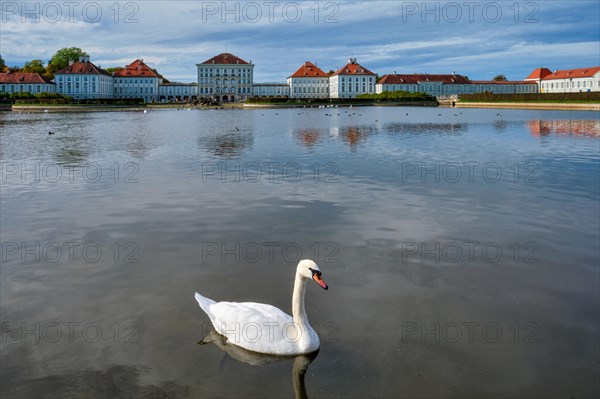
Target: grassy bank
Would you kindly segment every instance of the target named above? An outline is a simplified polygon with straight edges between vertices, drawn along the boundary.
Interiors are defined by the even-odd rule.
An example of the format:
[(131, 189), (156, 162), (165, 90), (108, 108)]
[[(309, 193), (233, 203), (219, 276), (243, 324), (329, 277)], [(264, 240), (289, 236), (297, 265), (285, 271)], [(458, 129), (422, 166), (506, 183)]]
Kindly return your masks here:
[[(294, 102), (290, 101), (292, 102), (278, 103), (260, 102), (248, 103), (244, 103), (243, 106), (247, 108), (316, 108), (322, 105), (328, 106), (335, 105), (327, 102), (314, 102), (310, 103), (302, 102)], [(374, 104), (372, 103), (353, 102), (355, 103), (337, 104), (337, 105), (342, 107), (346, 106), (371, 106)]]
[(21, 105), (14, 104), (10, 109), (14, 112), (39, 113), (51, 112), (49, 113), (58, 112), (102, 112), (125, 111), (142, 111), (146, 109), (144, 106), (124, 105), (80, 105), (76, 104), (58, 105), (35, 104)]
[(359, 95), (355, 98), (306, 99), (302, 99), (283, 97), (251, 97), (247, 99), (245, 106), (301, 107), (306, 106), (312, 107), (323, 105), (328, 106), (332, 105), (343, 106), (352, 106), (387, 105), (434, 106), (438, 104), (436, 98), (425, 93), (415, 93), (400, 91), (391, 92), (386, 91), (378, 94), (365, 94)]
[[(365, 106), (403, 106), (426, 107), (434, 107), (438, 106), (438, 102), (429, 102), (422, 101), (418, 102), (397, 102), (365, 103), (357, 102), (338, 105), (340, 107), (345, 107), (354, 106), (358, 107)], [(320, 104), (316, 103), (309, 104), (303, 103), (284, 103), (280, 104), (266, 103), (259, 103), (247, 104), (247, 103), (242, 105), (246, 108), (316, 108), (320, 105), (330, 105), (327, 103)]]
[(376, 103), (413, 103), (426, 102), (430, 103), (434, 102), (437, 103), (436, 97), (422, 92), (391, 91), (384, 91), (380, 93), (370, 94), (364, 94), (357, 96), (357, 99), (372, 101)]
[(457, 102), (454, 107), (461, 108), (491, 108), (514, 109), (527, 109), (550, 110), (570, 110), (593, 111), (600, 111), (600, 103), (565, 103), (543, 102), (534, 102), (530, 103), (520, 102), (509, 103), (497, 102)]
[(360, 103), (362, 105), (369, 105), (373, 103), (373, 101), (369, 99), (355, 99), (351, 98), (339, 99), (291, 99), (287, 97), (249, 97), (243, 105), (255, 105), (253, 104), (261, 105), (286, 106), (292, 107), (295, 106), (303, 106), (336, 105), (342, 106), (343, 105), (356, 105)]
[(489, 93), (465, 94), (460, 96), (460, 103), (549, 103), (572, 104), (589, 104), (600, 103), (600, 92), (581, 92), (579, 93), (532, 93), (510, 94), (495, 94)]

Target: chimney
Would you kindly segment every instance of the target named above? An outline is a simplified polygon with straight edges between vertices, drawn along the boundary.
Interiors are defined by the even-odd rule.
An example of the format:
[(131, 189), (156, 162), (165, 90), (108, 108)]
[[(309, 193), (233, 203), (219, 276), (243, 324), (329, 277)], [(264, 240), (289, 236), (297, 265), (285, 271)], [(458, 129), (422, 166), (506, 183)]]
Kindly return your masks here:
[(394, 69), (393, 73), (395, 76), (397, 74), (395, 70)]
[(72, 66), (74, 62), (73, 60), (69, 60), (69, 66)]

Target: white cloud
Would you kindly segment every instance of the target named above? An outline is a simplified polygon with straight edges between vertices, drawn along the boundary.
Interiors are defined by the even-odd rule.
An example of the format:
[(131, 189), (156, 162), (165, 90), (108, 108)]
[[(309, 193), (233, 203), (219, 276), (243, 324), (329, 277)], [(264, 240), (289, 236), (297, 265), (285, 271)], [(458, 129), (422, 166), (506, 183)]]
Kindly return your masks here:
[(445, 61), (452, 62), (456, 61), (465, 63), (474, 62), (485, 62), (497, 60), (503, 60), (526, 57), (529, 59), (536, 59), (545, 58), (550, 54), (556, 58), (565, 58), (578, 57), (583, 54), (590, 53), (598, 55), (599, 42), (577, 42), (575, 43), (560, 43), (556, 44), (538, 43), (517, 43), (504, 50), (499, 50), (492, 52), (469, 55), (464, 55), (446, 58)]

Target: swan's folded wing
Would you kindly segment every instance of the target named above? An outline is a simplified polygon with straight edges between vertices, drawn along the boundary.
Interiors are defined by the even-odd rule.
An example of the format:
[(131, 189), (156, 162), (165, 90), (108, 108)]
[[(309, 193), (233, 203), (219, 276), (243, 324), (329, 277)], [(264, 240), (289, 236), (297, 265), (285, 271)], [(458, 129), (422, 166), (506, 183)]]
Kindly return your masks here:
[(211, 318), (211, 321), (213, 319), (213, 315), (210, 311), (210, 307), (215, 304), (215, 301), (203, 296), (196, 292), (195, 294), (195, 298), (197, 301), (202, 310)]
[(245, 327), (241, 324), (258, 323), (280, 323), (278, 327), (282, 328), (284, 324), (293, 323), (293, 318), (281, 310), (271, 305), (247, 302), (243, 303), (227, 302), (219, 302), (210, 306), (210, 310), (214, 316), (217, 323), (230, 327), (234, 327), (236, 323), (240, 324), (240, 329)]
[(218, 332), (227, 337), (230, 342), (246, 349), (259, 352), (285, 354), (288, 350), (292, 350), (294, 346), (289, 344), (294, 340), (294, 334), (284, 332), (286, 328), (294, 328), (294, 322), (292, 317), (275, 307), (267, 304), (249, 303), (219, 302), (211, 305), (210, 310), (214, 316), (213, 325)]

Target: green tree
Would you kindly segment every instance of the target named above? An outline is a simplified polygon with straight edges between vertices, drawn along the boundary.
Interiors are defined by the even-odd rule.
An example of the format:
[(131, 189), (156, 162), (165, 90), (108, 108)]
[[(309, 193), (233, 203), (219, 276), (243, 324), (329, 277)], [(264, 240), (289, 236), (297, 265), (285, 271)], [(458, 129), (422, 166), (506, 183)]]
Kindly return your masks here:
[(105, 71), (112, 75), (113, 73), (117, 73), (124, 69), (123, 67), (108, 67), (110, 68), (106, 68)]
[(7, 67), (4, 60), (0, 54), (0, 73), (5, 71), (3, 70)]
[(22, 72), (27, 73), (35, 73), (44, 74), (46, 70), (44, 66), (42, 61), (38, 59), (33, 60), (25, 63), (24, 67), (22, 68)]
[(497, 81), (499, 82), (503, 81), (507, 81), (507, 79), (505, 75), (503, 74), (502, 74), (495, 76), (493, 79), (493, 81)]
[(89, 54), (79, 48), (75, 47), (67, 48), (66, 47), (61, 49), (56, 52), (48, 63), (46, 70), (46, 76), (52, 80), (54, 76), (54, 73), (68, 66), (70, 61), (78, 61), (80, 57), (85, 56), (89, 56)]

